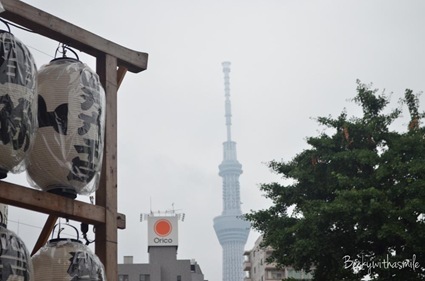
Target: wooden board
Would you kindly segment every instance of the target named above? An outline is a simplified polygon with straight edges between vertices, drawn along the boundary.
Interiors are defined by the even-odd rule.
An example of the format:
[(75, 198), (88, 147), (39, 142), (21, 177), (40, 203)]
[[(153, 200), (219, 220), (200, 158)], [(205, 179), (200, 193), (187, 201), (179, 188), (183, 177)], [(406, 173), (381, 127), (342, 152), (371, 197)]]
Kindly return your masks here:
[(6, 204), (47, 214), (52, 214), (57, 216), (88, 223), (95, 225), (105, 223), (105, 207), (94, 205), (53, 194), (18, 185), (10, 183), (4, 181), (0, 181), (0, 202)]

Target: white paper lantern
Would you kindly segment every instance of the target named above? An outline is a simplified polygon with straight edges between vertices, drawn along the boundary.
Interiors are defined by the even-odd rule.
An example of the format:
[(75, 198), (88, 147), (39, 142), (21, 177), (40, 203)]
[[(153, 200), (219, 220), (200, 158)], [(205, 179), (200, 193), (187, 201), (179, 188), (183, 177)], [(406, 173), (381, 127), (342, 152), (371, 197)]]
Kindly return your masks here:
[(13, 232), (7, 229), (7, 205), (0, 204), (0, 269), (0, 280), (3, 281), (13, 280), (26, 281), (33, 281), (33, 267), (30, 255), (23, 241)]
[(38, 119), (39, 127), (36, 134), (33, 148), (29, 155), (29, 161), (27, 170), (30, 184), (43, 190), (75, 198), (76, 194), (90, 194), (96, 190), (98, 183), (102, 161), (104, 137), (104, 120), (105, 94), (98, 77), (89, 67), (78, 60), (70, 58), (53, 59), (49, 64), (42, 66), (38, 73)]
[(34, 281), (72, 281), (76, 280), (99, 281), (106, 280), (104, 267), (99, 259), (87, 246), (83, 245), (80, 241), (72, 239), (66, 239), (60, 238), (58, 239), (52, 239), (32, 257), (32, 261), (34, 269)]
[(16, 173), (21, 172), (25, 169), (26, 163), (26, 156), (31, 147), (32, 142), (34, 138), (34, 131), (36, 127), (37, 113), (36, 73), (37, 69), (33, 58), (27, 47), (12, 34), (5, 31), (0, 31), (0, 179), (5, 178), (8, 172)]

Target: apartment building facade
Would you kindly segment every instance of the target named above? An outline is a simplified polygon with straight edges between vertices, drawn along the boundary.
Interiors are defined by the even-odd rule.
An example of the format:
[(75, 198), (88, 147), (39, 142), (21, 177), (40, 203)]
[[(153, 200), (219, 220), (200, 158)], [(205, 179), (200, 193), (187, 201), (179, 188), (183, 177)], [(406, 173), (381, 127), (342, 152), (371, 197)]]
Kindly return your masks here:
[(252, 249), (244, 252), (245, 259), (244, 260), (243, 267), (246, 274), (244, 281), (279, 281), (284, 280), (290, 278), (294, 278), (298, 280), (311, 280), (313, 277), (311, 273), (307, 273), (303, 271), (298, 271), (291, 267), (287, 267), (280, 269), (277, 268), (275, 264), (266, 262), (267, 257), (269, 257), (273, 250), (270, 246), (265, 248), (260, 246), (262, 239), (261, 235), (256, 241)]

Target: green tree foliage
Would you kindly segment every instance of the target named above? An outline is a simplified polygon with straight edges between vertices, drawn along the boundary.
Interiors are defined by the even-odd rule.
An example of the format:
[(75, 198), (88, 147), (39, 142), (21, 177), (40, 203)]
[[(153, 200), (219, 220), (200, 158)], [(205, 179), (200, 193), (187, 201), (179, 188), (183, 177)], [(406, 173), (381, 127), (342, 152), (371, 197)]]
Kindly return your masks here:
[(421, 122), (425, 115), (419, 112), (419, 98), (407, 89), (402, 104), (406, 105), (410, 114), (406, 130), (399, 132), (390, 129), (390, 125), (402, 117), (399, 109), (388, 111), (389, 98), (359, 81), (354, 101), (363, 108), (363, 117), (348, 117), (344, 111), (337, 118), (327, 117), (318, 117), (318, 124), (326, 126), (327, 130), (318, 136), (306, 139), (311, 148), (302, 151), (289, 162), (269, 162), (270, 169), (282, 176), (288, 184), (272, 183), (261, 185), (261, 189), (273, 203), (269, 209), (250, 212), (244, 216), (263, 236), (263, 244), (276, 249), (268, 260), (282, 266), (289, 265), (308, 271), (314, 267), (314, 280), (360, 280), (368, 274), (374, 280), (425, 280), (425, 129)]

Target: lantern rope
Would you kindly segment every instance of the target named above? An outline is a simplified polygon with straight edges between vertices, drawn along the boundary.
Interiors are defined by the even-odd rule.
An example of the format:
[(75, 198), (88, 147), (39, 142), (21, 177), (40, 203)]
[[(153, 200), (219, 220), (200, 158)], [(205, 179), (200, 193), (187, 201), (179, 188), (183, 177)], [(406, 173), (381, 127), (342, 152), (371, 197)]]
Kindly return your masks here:
[(35, 33), (34, 31), (29, 29), (16, 24), (12, 22), (6, 20), (2, 18), (0, 18), (0, 21), (4, 23), (8, 28), (9, 32), (11, 32), (10, 29), (9, 25), (13, 26), (20, 29), (28, 32)]
[(11, 32), (9, 24), (10, 23), (0, 18), (0, 21), (5, 24), (7, 28), (9, 33)]
[(26, 46), (36, 51), (38, 51), (38, 52), (43, 54), (51, 58), (54, 58), (52, 55), (42, 51), (30, 45), (26, 44)]
[[(7, 28), (9, 33), (11, 33), (10, 25), (11, 26), (12, 26), (27, 32), (38, 34), (38, 33), (32, 30), (19, 25), (12, 22), (4, 19), (0, 17), (0, 21), (5, 24)], [(35, 50), (52, 58), (55, 58), (56, 56), (56, 52), (54, 57), (51, 55), (47, 53), (29, 45), (26, 46)], [(78, 61), (79, 59), (79, 58), (75, 51), (69, 48), (70, 47), (62, 43), (59, 43), (59, 45), (62, 44), (66, 49), (71, 51), (72, 52), (73, 52), (77, 59)], [(66, 50), (64, 53), (63, 53), (65, 57)]]

